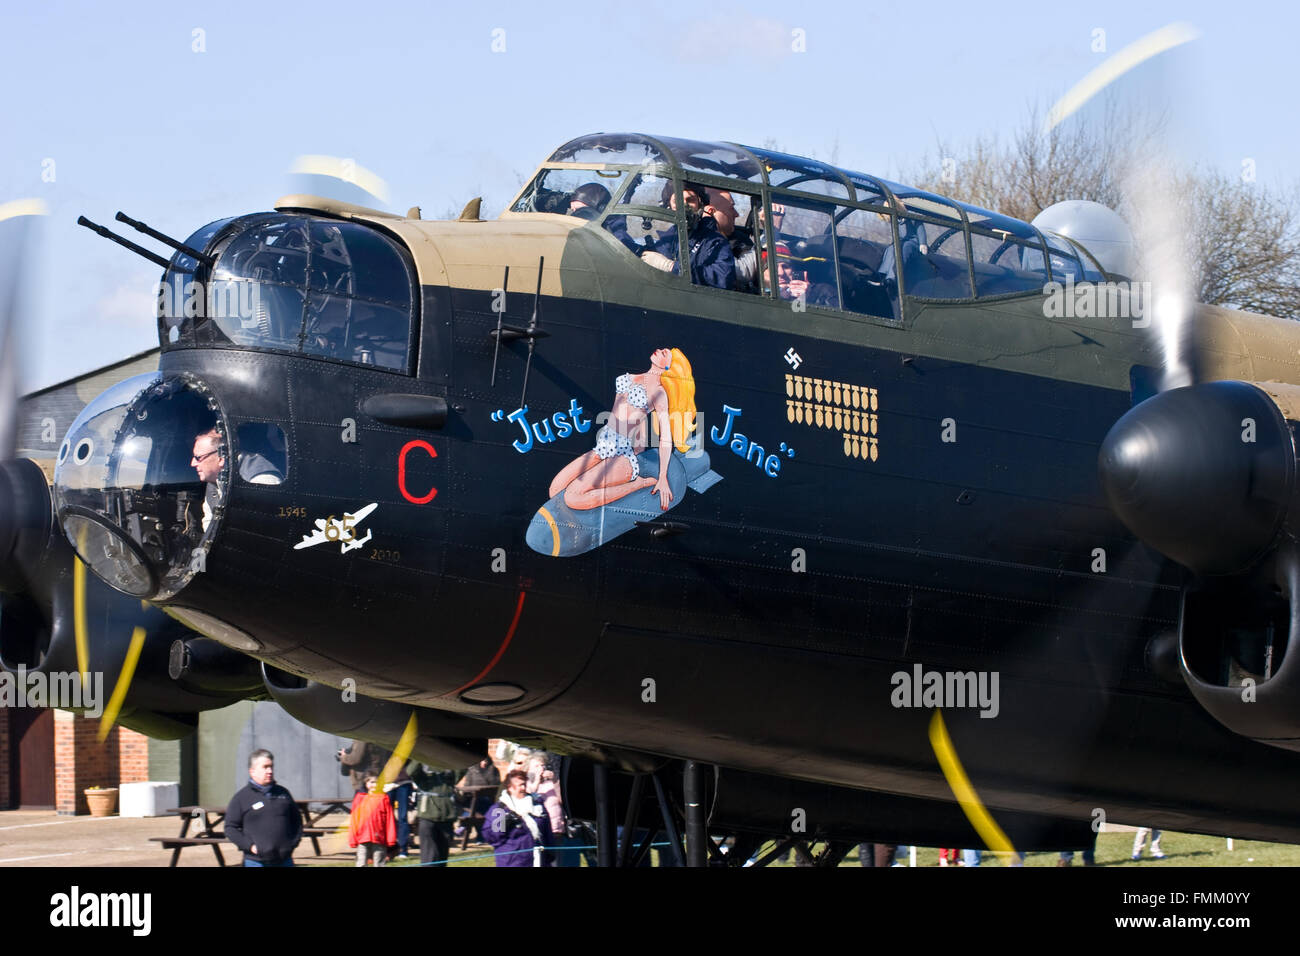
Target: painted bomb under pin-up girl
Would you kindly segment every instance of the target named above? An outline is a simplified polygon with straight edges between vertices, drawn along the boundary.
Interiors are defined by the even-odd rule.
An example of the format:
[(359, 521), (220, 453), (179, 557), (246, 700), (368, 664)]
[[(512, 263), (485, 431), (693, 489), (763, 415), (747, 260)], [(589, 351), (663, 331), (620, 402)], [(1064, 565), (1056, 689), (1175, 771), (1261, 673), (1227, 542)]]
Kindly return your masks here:
[[(583, 553), (632, 528), (639, 521), (651, 521), (678, 503), (688, 485), (701, 493), (720, 478), (709, 470), (709, 458), (700, 447), (688, 458), (696, 426), (695, 383), (689, 361), (681, 350), (660, 348), (652, 354), (650, 367), (645, 373), (620, 375), (615, 382), (615, 398), (608, 423), (597, 432), (595, 448), (566, 465), (550, 483), (550, 501), (537, 512), (527, 532), (528, 545), (538, 552), (559, 557)], [(651, 437), (657, 437), (657, 447), (650, 446)]]

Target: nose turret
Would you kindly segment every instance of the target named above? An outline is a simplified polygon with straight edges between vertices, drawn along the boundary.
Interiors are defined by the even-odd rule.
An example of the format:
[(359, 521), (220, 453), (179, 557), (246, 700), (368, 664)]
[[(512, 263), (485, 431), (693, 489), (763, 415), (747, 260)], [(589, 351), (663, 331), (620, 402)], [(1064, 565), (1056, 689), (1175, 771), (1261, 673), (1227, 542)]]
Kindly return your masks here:
[(229, 441), (220, 407), (208, 388), (192, 375), (169, 376), (153, 373), (125, 380), (93, 400), (76, 419), (59, 451), (54, 478), (55, 515), (66, 537), (83, 561), (110, 586), (140, 599), (165, 600), (180, 591), (204, 565), (206, 552), (219, 527), (229, 482)]

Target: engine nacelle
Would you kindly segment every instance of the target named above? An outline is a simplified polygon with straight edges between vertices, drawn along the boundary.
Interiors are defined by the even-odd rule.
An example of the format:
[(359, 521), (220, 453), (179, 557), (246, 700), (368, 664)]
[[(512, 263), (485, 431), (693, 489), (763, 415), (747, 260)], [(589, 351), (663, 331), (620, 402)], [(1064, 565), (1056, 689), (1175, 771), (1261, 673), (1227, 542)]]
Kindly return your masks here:
[(1285, 384), (1218, 381), (1162, 392), (1133, 408), (1111, 430), (1101, 448), (1099, 473), (1112, 509), (1141, 540), (1194, 572), (1199, 577), (1183, 590), (1178, 643), (1178, 669), (1194, 697), (1221, 724), (1242, 736), (1287, 749), (1300, 750), (1300, 660), (1287, 651), (1300, 633), (1300, 524), (1295, 433), (1300, 421), (1300, 387)]
[(461, 715), (343, 692), (336, 688), (290, 674), (263, 663), (262, 672), (266, 689), (283, 709), (300, 722), (326, 733), (363, 740), (393, 750), (404, 732), (413, 712), (416, 716), (417, 736), (411, 756), (425, 763), (442, 768), (460, 770), (475, 764), (485, 755), (488, 737), (511, 735), (508, 728)]
[(171, 645), (168, 662), (168, 676), (190, 692), (202, 695), (238, 695), (242, 698), (260, 695), (264, 690), (260, 661), (206, 637), (192, 637), (187, 640), (178, 638)]
[(1194, 697), (1218, 722), (1239, 735), (1285, 749), (1300, 750), (1300, 655), (1288, 652), (1300, 630), (1300, 554), (1291, 542), (1273, 553), (1254, 574), (1210, 580), (1184, 590), (1180, 617), (1179, 669)]

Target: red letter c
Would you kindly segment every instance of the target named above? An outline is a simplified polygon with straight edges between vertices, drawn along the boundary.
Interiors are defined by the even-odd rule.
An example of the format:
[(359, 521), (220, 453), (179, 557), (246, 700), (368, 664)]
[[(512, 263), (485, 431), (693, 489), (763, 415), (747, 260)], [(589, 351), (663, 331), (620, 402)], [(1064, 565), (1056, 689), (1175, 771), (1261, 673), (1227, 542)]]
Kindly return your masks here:
[(435, 486), (426, 496), (418, 498), (409, 493), (406, 487), (406, 457), (412, 448), (421, 448), (427, 452), (432, 459), (437, 457), (436, 451), (431, 444), (423, 440), (412, 440), (403, 446), (399, 455), (397, 480), (400, 493), (409, 502), (421, 505), (428, 503), (438, 494)]

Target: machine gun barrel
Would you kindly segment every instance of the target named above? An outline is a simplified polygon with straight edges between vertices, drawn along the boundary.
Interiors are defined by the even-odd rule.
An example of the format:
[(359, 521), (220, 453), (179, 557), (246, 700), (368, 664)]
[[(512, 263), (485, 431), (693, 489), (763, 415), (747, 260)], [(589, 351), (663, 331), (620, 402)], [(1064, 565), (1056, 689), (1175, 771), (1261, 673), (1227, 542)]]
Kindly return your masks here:
[(128, 225), (140, 232), (168, 245), (203, 263), (209, 267), (214, 264), (215, 258), (197, 250), (150, 227), (146, 224), (130, 217), (118, 210), (115, 219)]
[(108, 229), (89, 220), (81, 215), (78, 220), (78, 225), (84, 226), (102, 236), (119, 244), (165, 269), (170, 265), (168, 260), (114, 233)]

